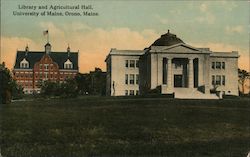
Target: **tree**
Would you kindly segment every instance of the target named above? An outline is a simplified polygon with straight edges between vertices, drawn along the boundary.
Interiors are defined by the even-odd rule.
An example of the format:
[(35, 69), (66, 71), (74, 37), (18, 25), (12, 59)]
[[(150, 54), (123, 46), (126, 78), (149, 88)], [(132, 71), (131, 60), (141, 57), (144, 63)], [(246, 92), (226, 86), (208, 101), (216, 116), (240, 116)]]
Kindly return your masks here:
[(3, 62), (4, 63), (0, 64), (0, 83), (1, 81), (0, 88), (0, 99), (1, 103), (7, 104), (10, 103), (12, 98), (20, 98), (22, 96), (23, 92), (23, 88), (19, 85), (16, 82), (13, 78), (9, 69), (5, 67), (5, 63)]
[(45, 96), (59, 96), (60, 94), (60, 84), (58, 82), (46, 81), (42, 83), (41, 86), (41, 94)]
[(77, 84), (75, 80), (76, 79), (69, 79), (67, 80), (61, 84), (60, 92), (62, 92), (61, 95), (62, 96), (60, 97), (69, 98), (77, 97), (78, 93), (78, 89)]
[(82, 74), (79, 73), (75, 78), (75, 79), (77, 83), (78, 89), (80, 94), (101, 95), (105, 95), (106, 89), (106, 72), (104, 72), (99, 68), (95, 68), (95, 70), (88, 73)]
[(75, 78), (77, 85), (79, 94), (84, 95), (88, 93), (90, 93), (90, 84), (91, 80), (90, 82), (91, 79), (89, 74), (84, 74), (78, 73)]
[(78, 94), (78, 90), (76, 81), (73, 79), (68, 79), (61, 83), (57, 82), (50, 81), (46, 81), (41, 84), (41, 94), (44, 96), (48, 97), (52, 97), (56, 96), (58, 97), (69, 98), (76, 97)]
[(241, 91), (243, 95), (245, 92), (245, 84), (247, 79), (250, 79), (250, 73), (245, 70), (239, 69), (238, 68), (238, 73), (239, 81), (238, 79), (240, 86), (241, 84), (242, 91)]
[(95, 68), (95, 71), (90, 71), (90, 73), (89, 74), (91, 79), (90, 86), (91, 84), (90, 89), (90, 93), (94, 95), (105, 95), (106, 91), (106, 73), (104, 72), (99, 68)]

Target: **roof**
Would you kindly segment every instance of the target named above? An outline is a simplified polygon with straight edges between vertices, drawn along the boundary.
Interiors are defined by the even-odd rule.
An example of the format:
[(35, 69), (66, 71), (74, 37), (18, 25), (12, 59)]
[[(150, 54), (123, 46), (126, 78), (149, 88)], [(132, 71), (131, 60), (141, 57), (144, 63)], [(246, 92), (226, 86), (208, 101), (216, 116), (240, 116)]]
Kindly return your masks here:
[(145, 51), (143, 50), (125, 50), (111, 49), (110, 53), (108, 54), (115, 55), (113, 54), (118, 55), (140, 55), (144, 54)]
[(217, 57), (220, 58), (218, 57), (227, 58), (239, 58), (239, 55), (237, 51), (233, 51), (231, 52), (214, 52), (210, 54), (210, 57)]
[(166, 34), (161, 35), (161, 37), (156, 40), (151, 46), (169, 46), (174, 45), (180, 43), (184, 43), (183, 41), (174, 34), (171, 34), (169, 30), (168, 31)]
[(113, 56), (139, 56), (143, 55), (146, 51), (147, 50), (119, 50), (115, 48), (112, 48), (109, 53), (106, 57), (105, 62), (106, 62), (108, 58), (112, 55)]
[[(19, 69), (20, 67), (20, 62), (25, 58), (29, 63), (29, 69), (32, 69), (34, 66), (36, 62), (40, 61), (40, 60), (45, 54), (45, 52), (43, 51), (28, 51), (28, 54), (26, 51), (17, 51), (16, 60), (15, 62), (14, 69)], [(51, 57), (53, 61), (57, 63), (59, 67), (59, 69), (64, 69), (64, 63), (68, 58), (73, 64), (73, 70), (78, 70), (78, 53), (76, 52), (70, 52), (69, 58), (68, 56), (68, 52), (50, 52), (49, 56)], [(25, 54), (27, 53), (27, 57)]]

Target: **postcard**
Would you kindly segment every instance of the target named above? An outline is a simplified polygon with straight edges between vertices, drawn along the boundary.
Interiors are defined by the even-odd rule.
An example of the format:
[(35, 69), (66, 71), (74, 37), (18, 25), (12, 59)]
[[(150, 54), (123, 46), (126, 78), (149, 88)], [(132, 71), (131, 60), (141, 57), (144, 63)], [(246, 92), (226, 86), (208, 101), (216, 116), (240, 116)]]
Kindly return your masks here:
[(53, 0), (49, 1), (27, 0), (1, 0), (1, 8), (0, 99), (1, 125), (0, 140), (0, 156), (61, 156), (73, 156), (176, 156), (180, 157), (195, 156), (203, 157), (212, 156), (226, 157), (231, 156), (247, 156), (250, 150), (249, 138), (250, 134), (250, 108), (249, 104), (250, 96), (249, 9), (249, 1), (172, 1), (134, 0), (128, 1), (120, 0), (116, 1), (110, 0), (101, 1), (95, 0)]

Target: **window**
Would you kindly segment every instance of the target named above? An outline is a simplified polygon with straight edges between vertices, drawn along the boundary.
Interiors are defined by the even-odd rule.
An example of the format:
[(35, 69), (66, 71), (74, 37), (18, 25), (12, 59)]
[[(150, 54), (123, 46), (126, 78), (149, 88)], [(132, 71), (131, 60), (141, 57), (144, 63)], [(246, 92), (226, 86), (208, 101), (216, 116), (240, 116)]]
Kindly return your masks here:
[(130, 90), (129, 93), (129, 95), (134, 95), (134, 90)]
[(133, 67), (134, 69), (135, 65), (135, 60), (130, 60), (130, 67)]
[(64, 64), (64, 69), (72, 69), (73, 67), (73, 63), (68, 59)]
[(125, 95), (128, 96), (128, 90), (125, 90)]
[(222, 69), (225, 69), (225, 62), (222, 62)]
[(128, 84), (128, 74), (125, 74), (125, 84)]
[(136, 84), (139, 84), (139, 74), (136, 74)]
[(136, 95), (139, 95), (139, 90), (136, 90)]
[(20, 63), (20, 68), (29, 68), (29, 62), (24, 58)]
[(45, 80), (48, 80), (48, 74), (49, 73), (45, 72)]
[(221, 69), (221, 62), (216, 62), (216, 69)]
[(215, 85), (215, 77), (216, 76), (212, 75), (212, 85)]
[(40, 65), (40, 69), (42, 69), (43, 65), (41, 63)]
[(215, 62), (212, 62), (212, 69), (215, 69)]
[(139, 68), (139, 60), (136, 60), (136, 68)]
[(225, 85), (225, 75), (222, 75), (222, 85)]
[(216, 85), (221, 85), (221, 76), (220, 75), (216, 75)]
[(130, 74), (130, 84), (134, 84), (134, 74)]
[(49, 69), (49, 65), (48, 64), (44, 64), (44, 69), (47, 70)]
[(125, 62), (125, 67), (128, 67), (128, 63), (129, 64), (127, 59)]

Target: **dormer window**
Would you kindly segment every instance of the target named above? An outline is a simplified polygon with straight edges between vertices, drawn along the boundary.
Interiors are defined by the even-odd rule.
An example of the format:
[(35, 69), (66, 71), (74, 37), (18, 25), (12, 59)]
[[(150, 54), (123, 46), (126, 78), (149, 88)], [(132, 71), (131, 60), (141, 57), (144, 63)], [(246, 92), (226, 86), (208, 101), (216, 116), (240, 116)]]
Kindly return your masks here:
[(68, 59), (64, 64), (64, 69), (72, 69), (73, 67), (73, 63)]
[(23, 68), (29, 68), (29, 62), (24, 58), (20, 63), (20, 67)]

